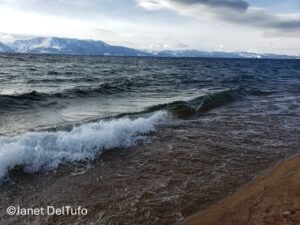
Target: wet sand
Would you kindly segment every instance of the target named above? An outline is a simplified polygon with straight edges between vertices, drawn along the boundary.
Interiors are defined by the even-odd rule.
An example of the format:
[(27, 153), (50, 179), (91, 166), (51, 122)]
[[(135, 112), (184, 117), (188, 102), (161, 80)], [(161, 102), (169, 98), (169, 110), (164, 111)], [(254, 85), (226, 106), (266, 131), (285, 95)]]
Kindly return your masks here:
[(286, 161), (279, 165), (267, 175), (259, 178), (228, 198), (212, 206), (206, 210), (188, 218), (183, 225), (263, 225), (267, 224), (274, 225), (295, 225), (300, 224), (300, 156)]

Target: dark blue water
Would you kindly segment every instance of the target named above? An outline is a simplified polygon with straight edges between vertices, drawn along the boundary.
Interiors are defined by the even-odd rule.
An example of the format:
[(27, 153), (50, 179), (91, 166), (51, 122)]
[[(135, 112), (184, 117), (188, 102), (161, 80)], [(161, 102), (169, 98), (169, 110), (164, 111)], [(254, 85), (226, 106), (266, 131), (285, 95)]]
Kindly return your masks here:
[(166, 108), (177, 111), (177, 115), (207, 107), (203, 105), (203, 100), (209, 95), (210, 107), (215, 107), (223, 102), (234, 100), (244, 95), (265, 95), (275, 93), (283, 93), (287, 95), (299, 93), (300, 85), (300, 65), (299, 60), (267, 60), (223, 59), (176, 59), (142, 58), (102, 57), (76, 57), (29, 55), (1, 55), (0, 60), (0, 133), (17, 133), (43, 127), (48, 127), (66, 124), (73, 124), (92, 119), (96, 119), (130, 113), (134, 113), (150, 109), (155, 110)]

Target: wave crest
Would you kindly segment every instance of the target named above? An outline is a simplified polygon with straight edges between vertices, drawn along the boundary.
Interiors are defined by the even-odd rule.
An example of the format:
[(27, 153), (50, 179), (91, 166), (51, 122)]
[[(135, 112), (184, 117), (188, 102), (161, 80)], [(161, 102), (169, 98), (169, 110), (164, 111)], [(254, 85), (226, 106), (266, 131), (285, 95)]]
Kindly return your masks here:
[(135, 144), (139, 140), (143, 139), (144, 135), (155, 130), (155, 126), (167, 120), (167, 112), (163, 111), (159, 111), (147, 118), (140, 117), (135, 119), (124, 118), (107, 121), (101, 121), (82, 125), (74, 128), (70, 131), (46, 132), (31, 132), (12, 137), (0, 137), (0, 178), (7, 176), (9, 171), (19, 166), (27, 173), (33, 173), (39, 171), (51, 170), (56, 168), (61, 164), (66, 162), (87, 161), (92, 160), (105, 150), (116, 148), (125, 148)]

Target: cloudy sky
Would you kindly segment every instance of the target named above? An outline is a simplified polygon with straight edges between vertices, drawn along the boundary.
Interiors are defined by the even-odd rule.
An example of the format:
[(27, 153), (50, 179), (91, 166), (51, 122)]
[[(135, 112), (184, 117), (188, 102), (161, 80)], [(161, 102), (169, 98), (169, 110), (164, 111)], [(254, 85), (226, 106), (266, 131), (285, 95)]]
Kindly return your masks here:
[(245, 51), (294, 54), (300, 55), (300, 0), (0, 0), (0, 42), (6, 43), (18, 39), (23, 39), (38, 36), (53, 36), (86, 39), (102, 40), (115, 45), (120, 45), (142, 49), (188, 49), (234, 51)]

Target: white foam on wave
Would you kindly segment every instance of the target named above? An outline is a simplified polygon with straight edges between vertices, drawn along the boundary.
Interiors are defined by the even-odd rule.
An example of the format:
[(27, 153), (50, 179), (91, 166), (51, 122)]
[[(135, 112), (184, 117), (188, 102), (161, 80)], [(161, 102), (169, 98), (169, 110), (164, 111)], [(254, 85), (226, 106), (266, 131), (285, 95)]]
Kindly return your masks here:
[(143, 135), (155, 130), (155, 126), (167, 120), (167, 112), (160, 111), (147, 118), (140, 118), (134, 119), (124, 118), (107, 121), (101, 121), (92, 123), (84, 124), (78, 127), (74, 127), (71, 131), (46, 132), (31, 132), (12, 137), (0, 137), (0, 178), (7, 176), (8, 172), (16, 166), (20, 165), (24, 166), (24, 172), (33, 173), (38, 171), (51, 170), (55, 169), (61, 164), (65, 162), (72, 162), (84, 160), (92, 160), (97, 156), (102, 153), (103, 150), (121, 147), (125, 148), (133, 145), (139, 140), (144, 139)]

